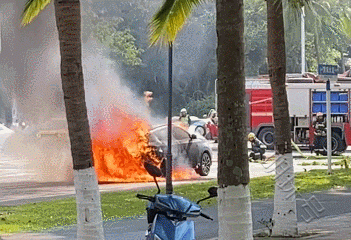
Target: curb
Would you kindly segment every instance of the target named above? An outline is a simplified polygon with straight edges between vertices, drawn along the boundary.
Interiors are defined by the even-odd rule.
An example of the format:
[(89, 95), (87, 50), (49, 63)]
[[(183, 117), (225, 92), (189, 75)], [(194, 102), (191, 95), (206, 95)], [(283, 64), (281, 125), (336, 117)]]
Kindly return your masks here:
[(39, 240), (61, 240), (66, 238), (63, 236), (57, 236), (49, 234), (39, 233), (19, 233), (17, 234), (10, 234), (6, 236), (0, 236), (0, 240)]

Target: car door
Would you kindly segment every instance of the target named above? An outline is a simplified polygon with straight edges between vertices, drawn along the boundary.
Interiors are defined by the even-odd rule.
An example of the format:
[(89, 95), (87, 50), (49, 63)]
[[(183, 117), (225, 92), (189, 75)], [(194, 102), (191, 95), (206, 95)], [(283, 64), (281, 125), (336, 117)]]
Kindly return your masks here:
[(178, 143), (179, 144), (179, 148), (181, 155), (186, 157), (189, 162), (190, 159), (190, 162), (193, 168), (195, 166), (199, 157), (199, 148), (196, 139), (191, 139), (190, 134), (186, 131), (178, 127), (174, 127), (173, 129), (173, 133), (174, 137)]
[[(153, 130), (151, 136), (150, 140), (152, 140), (152, 145), (158, 145), (162, 146), (162, 150), (164, 151), (164, 156), (166, 157), (168, 145), (168, 130), (167, 126), (163, 127), (160, 127), (156, 129)], [(179, 146), (179, 144), (178, 140), (175, 139), (173, 133), (172, 136), (172, 158), (174, 159), (176, 159), (180, 156), (178, 144)]]

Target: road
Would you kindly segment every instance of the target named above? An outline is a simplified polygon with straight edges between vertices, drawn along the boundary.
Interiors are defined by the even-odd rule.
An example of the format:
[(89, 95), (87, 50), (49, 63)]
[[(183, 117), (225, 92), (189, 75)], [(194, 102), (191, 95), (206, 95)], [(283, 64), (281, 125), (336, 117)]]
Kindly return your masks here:
[[(0, 206), (7, 206), (17, 204), (22, 204), (32, 202), (47, 201), (53, 198), (60, 198), (68, 196), (73, 196), (75, 193), (74, 187), (71, 183), (63, 182), (41, 182), (35, 181), (35, 173), (26, 170), (26, 162), (22, 160), (7, 157), (0, 152), (0, 190)], [(154, 183), (150, 183), (129, 183), (107, 184), (102, 184), (99, 186), (101, 192), (119, 191), (144, 188), (154, 188)], [(211, 146), (213, 150), (213, 163), (209, 176), (203, 177), (187, 181), (180, 181), (174, 182), (175, 185), (204, 181), (217, 178), (218, 162), (217, 154), (218, 144), (211, 142)], [(270, 161), (264, 164), (258, 163), (250, 163), (250, 176), (255, 177), (271, 175), (275, 173), (274, 168), (275, 166), (273, 161)], [(301, 159), (294, 159), (294, 168), (295, 172), (299, 172), (317, 168), (327, 168), (327, 166), (301, 166), (300, 164), (306, 160)], [(267, 156), (274, 155), (273, 151), (268, 151)], [(5, 137), (2, 137), (0, 141), (0, 145), (1, 147)], [(160, 185), (164, 186), (165, 182), (161, 182)]]
[[(48, 201), (54, 198), (56, 199), (75, 195), (74, 185), (67, 183), (43, 183), (32, 181), (36, 178), (31, 173), (23, 169), (23, 162), (0, 155), (0, 206), (5, 206), (17, 204), (22, 204), (30, 202)], [(322, 217), (351, 212), (351, 192), (342, 190), (338, 191), (308, 195), (308, 194), (297, 196), (298, 219), (302, 224), (304, 220), (310, 218), (314, 220)], [(146, 226), (146, 220), (144, 215), (139, 218), (133, 219), (117, 219), (110, 221), (104, 223), (106, 239), (143, 239)], [(217, 210), (216, 206), (204, 210), (204, 212), (215, 218), (213, 222), (202, 218), (195, 219), (196, 231), (199, 239), (210, 239), (216, 237), (218, 229)], [(272, 216), (273, 210), (273, 203), (271, 199), (270, 200), (256, 201), (252, 201), (252, 209), (253, 225), (254, 229), (265, 228), (258, 221), (262, 219), (267, 220)], [(104, 192), (119, 191), (149, 187), (154, 189), (154, 183), (134, 183), (132, 184), (106, 184), (100, 185), (100, 191)], [(263, 164), (257, 163), (250, 163), (250, 173), (251, 177), (270, 175), (274, 174), (274, 161)], [(183, 184), (198, 181), (196, 182), (217, 178), (218, 161), (217, 156), (217, 144), (211, 143), (213, 151), (213, 164), (209, 176), (189, 181), (178, 181), (173, 184)], [(56, 236), (50, 239), (75, 239), (76, 230), (74, 226), (53, 230), (49, 233)], [(328, 168), (325, 166), (304, 166), (298, 165), (307, 160), (299, 159), (294, 159), (294, 168), (296, 172), (301, 171), (318, 168)], [(323, 210), (312, 216), (305, 210), (306, 202), (310, 199), (314, 200), (314, 205)], [(267, 156), (273, 155), (273, 151), (268, 151)], [(166, 184), (161, 181), (160, 185)], [(1, 138), (0, 143), (5, 138)]]
[[(351, 212), (351, 192), (344, 190), (335, 190), (311, 194), (306, 194), (297, 196), (297, 212), (300, 232), (304, 230), (304, 223), (315, 222), (319, 219), (334, 216)], [(117, 219), (105, 222), (104, 221), (105, 240), (138, 240), (144, 239), (145, 230), (147, 227), (146, 215), (141, 217), (132, 219)], [(204, 209), (204, 212), (212, 217), (214, 221), (207, 220), (203, 218), (191, 219), (195, 221), (195, 227), (197, 239), (212, 239), (218, 236), (218, 211), (216, 206)], [(266, 228), (258, 222), (261, 220), (268, 220), (273, 214), (273, 202), (272, 198), (267, 200), (257, 201), (252, 201), (252, 211), (253, 227), (254, 231)], [(52, 230), (49, 233), (67, 240), (76, 239), (76, 226)], [(313, 214), (310, 209), (315, 209)], [(312, 198), (313, 201), (307, 201)], [(312, 208), (306, 208), (307, 205)]]

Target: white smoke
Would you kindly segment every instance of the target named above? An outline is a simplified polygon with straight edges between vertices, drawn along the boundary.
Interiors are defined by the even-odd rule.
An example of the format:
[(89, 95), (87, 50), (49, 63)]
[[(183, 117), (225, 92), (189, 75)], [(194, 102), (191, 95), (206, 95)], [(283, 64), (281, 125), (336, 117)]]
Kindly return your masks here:
[[(72, 161), (65, 117), (63, 98), (60, 76), (60, 62), (58, 38), (52, 2), (27, 28), (20, 28), (20, 17), (25, 0), (2, 0), (0, 7), (2, 15), (2, 50), (0, 56), (0, 73), (5, 86), (5, 91), (9, 99), (16, 99), (19, 111), (29, 126), (24, 130), (18, 130), (4, 143), (4, 152), (12, 158), (22, 162), (22, 168), (17, 171), (28, 174), (28, 180), (47, 182), (72, 182), (73, 176)], [(92, 135), (96, 134), (94, 127), (97, 122), (102, 119), (106, 121), (109, 117), (110, 111), (114, 107), (144, 119), (148, 118), (148, 110), (141, 97), (136, 96), (133, 92), (124, 85), (114, 69), (113, 63), (105, 57), (107, 52), (92, 39), (83, 44), (83, 69), (85, 82), (87, 106)]]

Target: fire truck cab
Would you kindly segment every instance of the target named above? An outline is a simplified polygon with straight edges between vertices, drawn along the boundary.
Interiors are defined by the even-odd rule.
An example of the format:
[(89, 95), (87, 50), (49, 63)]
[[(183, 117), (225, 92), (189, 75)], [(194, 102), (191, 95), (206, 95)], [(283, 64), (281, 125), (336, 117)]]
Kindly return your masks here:
[[(314, 131), (312, 124), (318, 112), (326, 113), (326, 83), (317, 83), (311, 78), (287, 77), (287, 81), (286, 86), (288, 98), (292, 140), (300, 147), (305, 148), (311, 148), (313, 143)], [(273, 149), (274, 143), (274, 126), (272, 100), (272, 93), (268, 79), (246, 79), (246, 99), (248, 107), (247, 110), (249, 131), (254, 132), (263, 143), (266, 144), (268, 149)], [(344, 152), (351, 143), (350, 115), (351, 81), (336, 81), (331, 83), (331, 108), (332, 130), (332, 153), (336, 154)], [(324, 145), (325, 151), (321, 154), (326, 155), (326, 139)]]

